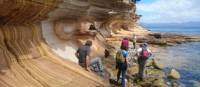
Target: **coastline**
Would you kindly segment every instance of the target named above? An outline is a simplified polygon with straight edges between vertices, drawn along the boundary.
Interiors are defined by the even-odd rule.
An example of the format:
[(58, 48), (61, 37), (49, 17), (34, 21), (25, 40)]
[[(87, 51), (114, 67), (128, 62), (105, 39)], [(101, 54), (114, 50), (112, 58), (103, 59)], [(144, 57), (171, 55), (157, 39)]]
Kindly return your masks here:
[[(199, 74), (200, 70), (199, 72), (198, 67), (200, 66), (199, 61), (199, 54), (200, 52), (198, 50), (200, 46), (200, 42), (192, 42), (188, 43), (180, 44), (174, 46), (160, 47), (153, 47), (156, 49), (154, 50), (155, 54), (155, 58), (159, 58), (160, 59), (160, 63), (162, 63), (165, 67), (164, 71), (166, 72), (171, 68), (173, 68), (178, 69), (176, 70), (180, 72), (181, 77), (179, 81), (182, 86), (180, 87), (199, 87), (200, 85), (196, 86), (195, 85), (200, 83)], [(155, 50), (156, 50), (157, 50), (156, 53)]]
[[(198, 43), (200, 43), (200, 36), (199, 34), (195, 35), (185, 34), (181, 33), (159, 32), (153, 32), (150, 30), (148, 30), (152, 33), (148, 34), (151, 36), (158, 37), (159, 40), (153, 40), (148, 42), (151, 44), (151, 48), (154, 52), (155, 53), (155, 57), (154, 58), (158, 59), (160, 63), (164, 66), (164, 70), (162, 70), (166, 73), (165, 76), (170, 70), (171, 69), (176, 69), (180, 74), (182, 76), (181, 79), (177, 80), (176, 83), (177, 84), (181, 87), (191, 87), (196, 86), (194, 87), (199, 87), (200, 85), (199, 85), (200, 83), (198, 79), (194, 79), (192, 80), (192, 77), (198, 76), (196, 75), (191, 73), (195, 73), (189, 69), (188, 71), (186, 71), (180, 66), (187, 66), (184, 64), (189, 64), (187, 67), (191, 66), (191, 64), (189, 63), (187, 58), (193, 58), (197, 58), (198, 60), (198, 57), (190, 57), (186, 56), (189, 55), (194, 55), (192, 51), (196, 51), (194, 50), (190, 50), (191, 54), (190, 53), (189, 54), (187, 49), (192, 49), (191, 47), (195, 42), (198, 46)], [(190, 48), (186, 48), (185, 47), (186, 53), (176, 53), (179, 51), (184, 51), (183, 48), (184, 50), (184, 46), (190, 46)], [(171, 52), (167, 53), (161, 50), (169, 51)], [(169, 57), (171, 56), (167, 56), (166, 55), (174, 55), (170, 57), (172, 58), (170, 60)], [(166, 79), (166, 84), (170, 84)], [(185, 58), (183, 59), (180, 55), (184, 56)], [(179, 55), (179, 56), (179, 58), (177, 58), (177, 55)], [(183, 55), (181, 54), (187, 54), (187, 55)], [(157, 55), (160, 54), (162, 55)], [(176, 50), (177, 48), (178, 50)], [(198, 55), (197, 53), (196, 55)], [(193, 69), (195, 69), (194, 67)], [(189, 78), (188, 76), (189, 74)], [(190, 78), (191, 80), (189, 80)], [(173, 84), (172, 82), (171, 84)], [(156, 42), (157, 41), (159, 42)], [(166, 49), (167, 48), (169, 49)], [(173, 51), (174, 50), (176, 51)], [(190, 71), (190, 74), (189, 72)]]
[[(119, 49), (121, 39), (119, 39), (125, 36), (130, 38), (129, 39), (133, 38), (132, 37), (132, 34), (134, 34), (138, 36), (137, 41), (138, 45), (142, 42), (146, 42), (150, 44), (150, 49), (154, 52), (159, 52), (161, 46), (162, 47), (175, 46), (178, 44), (186, 43), (191, 42), (200, 42), (200, 36), (190, 36), (179, 34), (163, 33), (157, 32), (153, 32), (140, 26), (135, 27), (137, 28), (132, 29), (129, 31), (119, 31), (118, 33), (122, 35), (112, 35), (112, 37), (106, 39), (109, 44), (110, 47), (106, 50), (109, 50), (112, 57), (116, 56), (115, 55), (113, 51)], [(142, 85), (148, 85), (148, 82), (151, 82), (151, 85), (157, 85), (161, 85), (157, 87), (165, 87), (170, 85), (174, 87), (180, 86), (180, 83), (176, 83), (179, 81), (171, 82), (170, 84), (169, 80), (170, 79), (166, 80), (167, 76), (166, 72), (163, 70), (166, 66), (160, 63), (160, 59), (161, 60), (163, 59), (158, 57), (159, 56), (154, 56), (159, 65), (157, 65), (163, 69), (149, 69), (151, 70), (146, 72), (148, 73), (152, 73), (150, 75), (151, 79), (147, 79), (146, 81), (142, 82), (137, 82), (133, 84)], [(133, 75), (136, 75), (137, 71), (137, 64), (135, 64), (135, 67), (131, 67), (132, 69), (128, 71), (128, 77), (132, 78), (134, 80), (133, 78), (137, 78)], [(112, 78), (115, 76), (116, 72), (115, 70), (113, 74), (113, 69), (109, 68), (110, 74), (112, 73), (111, 79)], [(160, 82), (157, 84), (154, 81), (156, 81), (158, 80)], [(151, 62), (153, 61), (149, 61), (149, 64), (153, 63)], [(108, 63), (109, 59), (106, 59)], [(130, 44), (132, 44), (131, 42), (130, 40)], [(110, 64), (106, 65), (109, 66), (109, 65)], [(109, 49), (111, 48), (112, 50)], [(158, 79), (156, 80), (154, 79)], [(151, 77), (152, 76), (154, 77)], [(153, 80), (153, 83), (152, 82)]]

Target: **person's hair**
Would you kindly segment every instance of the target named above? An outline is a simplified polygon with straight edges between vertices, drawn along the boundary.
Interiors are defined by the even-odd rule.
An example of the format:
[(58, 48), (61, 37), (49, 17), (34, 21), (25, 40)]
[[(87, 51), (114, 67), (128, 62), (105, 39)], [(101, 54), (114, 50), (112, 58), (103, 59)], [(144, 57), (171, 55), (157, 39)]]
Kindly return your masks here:
[(124, 37), (123, 40), (128, 40), (128, 37)]
[(141, 47), (143, 47), (143, 44), (138, 45)]
[(143, 46), (146, 47), (148, 46), (148, 43), (144, 43)]
[(87, 40), (85, 44), (87, 46), (92, 46), (92, 41), (91, 40)]

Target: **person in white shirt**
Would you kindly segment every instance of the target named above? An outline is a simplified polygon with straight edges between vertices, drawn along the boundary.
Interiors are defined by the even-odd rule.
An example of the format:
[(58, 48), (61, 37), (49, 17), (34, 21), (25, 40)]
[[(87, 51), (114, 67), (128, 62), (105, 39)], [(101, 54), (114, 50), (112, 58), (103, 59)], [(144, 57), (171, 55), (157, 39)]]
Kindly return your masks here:
[(132, 39), (133, 45), (133, 49), (136, 49), (136, 39), (137, 39), (135, 34), (133, 34), (133, 41)]
[(146, 43), (142, 44), (141, 44), (139, 48), (137, 49), (137, 53), (139, 68), (138, 66), (139, 70), (138, 75), (140, 80), (143, 80), (145, 75), (144, 73), (145, 69), (145, 65), (148, 58), (152, 55), (151, 50), (147, 48), (148, 44)]

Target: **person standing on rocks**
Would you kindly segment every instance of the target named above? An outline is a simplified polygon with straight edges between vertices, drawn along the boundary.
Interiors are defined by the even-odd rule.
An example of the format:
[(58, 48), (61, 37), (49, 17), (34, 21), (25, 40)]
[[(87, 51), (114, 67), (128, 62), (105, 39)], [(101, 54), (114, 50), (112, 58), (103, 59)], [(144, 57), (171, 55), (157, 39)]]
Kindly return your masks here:
[(121, 49), (117, 52), (116, 57), (116, 68), (118, 69), (117, 78), (117, 82), (118, 82), (120, 78), (120, 74), (122, 76), (121, 85), (123, 87), (125, 87), (125, 78), (128, 65), (128, 58), (127, 60), (128, 54), (128, 49), (126, 47), (122, 46), (121, 45)]
[(152, 55), (151, 50), (148, 49), (148, 44), (146, 43), (143, 44), (142, 45), (141, 43), (140, 48), (137, 49), (137, 53), (139, 68), (138, 66), (139, 70), (138, 75), (140, 80), (143, 80), (145, 75), (144, 71), (145, 73), (145, 65), (148, 58)]
[(78, 57), (79, 63), (79, 65), (86, 69), (88, 71), (90, 71), (89, 66), (97, 65), (99, 71), (102, 72), (103, 72), (103, 68), (101, 59), (99, 58), (92, 58), (94, 59), (90, 60), (90, 54), (92, 43), (92, 41), (91, 40), (87, 40), (85, 44), (86, 45), (84, 45), (79, 48), (78, 49), (76, 53), (74, 54)]
[(135, 34), (133, 34), (133, 41), (132, 39), (133, 43), (133, 49), (136, 49), (136, 39), (137, 39)]

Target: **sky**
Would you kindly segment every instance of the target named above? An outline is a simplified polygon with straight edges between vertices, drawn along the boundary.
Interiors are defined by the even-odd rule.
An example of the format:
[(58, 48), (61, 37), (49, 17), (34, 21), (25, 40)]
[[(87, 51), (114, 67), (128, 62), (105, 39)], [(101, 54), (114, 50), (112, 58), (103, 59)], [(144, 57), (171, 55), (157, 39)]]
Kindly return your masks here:
[(140, 22), (145, 23), (176, 23), (193, 22), (200, 22), (200, 0), (141, 0), (141, 1), (137, 3), (137, 14), (142, 15)]

